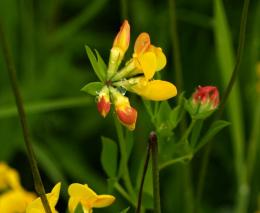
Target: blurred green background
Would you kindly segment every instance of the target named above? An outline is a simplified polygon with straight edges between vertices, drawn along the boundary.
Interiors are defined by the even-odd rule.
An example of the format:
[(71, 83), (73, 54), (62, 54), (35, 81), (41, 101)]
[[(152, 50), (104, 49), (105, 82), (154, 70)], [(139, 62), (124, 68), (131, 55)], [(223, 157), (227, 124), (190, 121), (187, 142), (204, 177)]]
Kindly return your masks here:
[[(173, 59), (174, 54), (172, 40), (172, 9), (169, 5), (170, 1), (148, 0), (62, 0), (0, 0), (0, 17), (12, 51), (31, 131), (40, 168), (47, 191), (58, 181), (62, 181), (64, 190), (59, 205), (60, 212), (64, 212), (67, 184), (74, 182), (87, 183), (99, 193), (107, 193), (107, 178), (100, 164), (101, 142), (101, 135), (117, 140), (112, 113), (105, 120), (99, 115), (95, 105), (95, 99), (79, 91), (86, 83), (97, 80), (85, 52), (84, 45), (97, 49), (107, 63), (112, 43), (123, 19), (127, 18), (131, 26), (131, 46), (127, 56), (130, 57), (135, 39), (140, 32), (148, 32), (154, 45), (162, 47), (168, 59), (167, 67), (161, 72), (162, 78), (175, 83), (175, 73), (176, 65)], [(243, 163), (252, 154), (248, 149), (251, 140), (260, 143), (259, 128), (259, 95), (256, 91), (256, 85), (260, 80), (260, 76), (256, 76), (256, 65), (260, 58), (260, 1), (252, 0), (249, 10), (248, 25), (246, 36), (245, 51), (237, 83), (226, 107), (225, 119), (232, 122), (231, 126), (227, 128), (212, 141), (213, 146), (204, 184), (205, 188), (201, 203), (201, 212), (234, 212), (237, 189), (238, 171), (243, 172), (244, 167), (239, 168), (241, 155)], [(222, 95), (233, 69), (238, 42), (239, 29), (243, 0), (200, 0), (194, 1), (186, 0), (176, 1), (176, 9), (180, 54), (183, 76), (183, 88), (178, 92), (185, 91), (188, 98), (197, 85), (217, 85)], [(18, 170), (22, 177), (23, 185), (32, 190), (33, 185), (15, 105), (1, 50), (0, 60), (0, 160), (5, 161)], [(195, 200), (199, 181), (202, 158), (204, 149), (193, 158), (189, 164), (177, 164), (161, 172), (162, 212), (190, 212), (189, 195)], [(140, 114), (134, 134), (134, 146), (130, 163), (130, 172), (134, 181), (140, 161), (144, 156), (148, 134), (153, 128), (140, 99), (134, 95), (130, 97)], [(259, 146), (252, 146), (256, 157), (253, 166), (251, 178), (248, 178), (250, 189), (248, 213), (257, 211), (257, 198), (260, 193), (260, 171)], [(117, 212), (131, 205), (115, 192), (118, 199), (113, 206), (99, 212)], [(187, 166), (191, 168), (187, 179)], [(170, 105), (176, 104), (174, 99)]]

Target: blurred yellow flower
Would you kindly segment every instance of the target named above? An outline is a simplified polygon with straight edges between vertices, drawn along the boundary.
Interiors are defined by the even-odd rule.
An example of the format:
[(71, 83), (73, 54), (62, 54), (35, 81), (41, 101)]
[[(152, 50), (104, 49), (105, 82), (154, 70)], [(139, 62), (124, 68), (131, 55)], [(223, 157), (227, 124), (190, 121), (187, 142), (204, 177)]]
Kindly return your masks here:
[[(54, 213), (54, 212), (57, 213), (55, 207), (58, 201), (60, 192), (61, 183), (57, 183), (54, 187), (50, 193), (46, 194), (51, 210)], [(45, 211), (40, 198), (37, 198), (29, 204), (26, 210), (26, 213), (45, 213)]]
[(28, 204), (32, 202), (36, 197), (35, 194), (31, 193), (21, 189), (17, 189), (19, 190), (11, 190), (4, 193), (0, 196), (0, 212), (7, 213), (24, 213)]
[(86, 183), (85, 185), (77, 183), (74, 183), (69, 186), (68, 190), (69, 196), (70, 194), (69, 205), (68, 203), (70, 213), (74, 213), (74, 212), (76, 208), (79, 203), (83, 206), (84, 213), (91, 213), (93, 212), (92, 208), (100, 208), (105, 207), (110, 205), (115, 201), (115, 197), (111, 195), (97, 195)]
[(19, 174), (15, 170), (11, 168), (6, 164), (4, 162), (0, 162), (0, 192), (1, 190), (10, 189), (20, 189), (22, 188), (20, 182)]

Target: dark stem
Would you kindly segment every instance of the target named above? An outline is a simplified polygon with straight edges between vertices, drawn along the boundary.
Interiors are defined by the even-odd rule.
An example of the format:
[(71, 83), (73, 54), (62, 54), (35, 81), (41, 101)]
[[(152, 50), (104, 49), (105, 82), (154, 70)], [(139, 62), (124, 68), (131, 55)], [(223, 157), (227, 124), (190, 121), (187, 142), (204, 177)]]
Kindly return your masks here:
[(147, 149), (146, 159), (145, 159), (143, 172), (140, 186), (138, 196), (138, 201), (137, 206), (136, 213), (140, 213), (141, 209), (142, 197), (143, 189), (145, 178), (147, 171), (148, 166), (150, 157), (150, 151), (151, 149), (150, 144), (149, 142)]
[(149, 141), (150, 143), (152, 158), (152, 165), (153, 183), (153, 189), (154, 207), (154, 213), (161, 213), (160, 200), (160, 189), (159, 174), (158, 155), (158, 149), (157, 136), (155, 132), (151, 132), (150, 135)]
[(37, 193), (40, 197), (44, 207), (46, 213), (51, 213), (51, 211), (47, 198), (45, 194), (45, 190), (41, 179), (33, 149), (30, 138), (29, 130), (27, 122), (25, 113), (22, 98), (19, 89), (18, 84), (15, 67), (11, 54), (3, 29), (1, 19), (0, 22), (0, 38), (1, 44), (7, 67), (7, 69), (12, 89), (15, 99), (19, 117), (22, 130), (27, 153), (33, 176), (34, 183), (35, 189)]

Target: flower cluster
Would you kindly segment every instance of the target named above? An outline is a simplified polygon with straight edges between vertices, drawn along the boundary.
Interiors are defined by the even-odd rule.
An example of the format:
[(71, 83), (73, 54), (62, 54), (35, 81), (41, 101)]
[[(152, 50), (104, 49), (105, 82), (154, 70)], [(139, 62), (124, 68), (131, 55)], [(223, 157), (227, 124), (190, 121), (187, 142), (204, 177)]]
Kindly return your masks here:
[[(145, 33), (141, 33), (136, 39), (132, 56), (125, 64), (123, 68), (119, 69), (120, 65), (129, 46), (130, 40), (130, 27), (128, 21), (125, 20), (122, 25), (117, 35), (114, 40), (110, 55), (108, 66), (102, 74), (101, 70), (106, 66), (99, 61), (101, 57), (97, 55), (98, 60), (91, 59), (91, 54), (88, 54), (92, 63), (92, 65), (97, 75), (100, 79), (102, 83), (99, 86), (97, 101), (97, 107), (100, 114), (105, 118), (110, 111), (111, 103), (114, 103), (116, 114), (120, 122), (130, 130), (134, 130), (137, 118), (137, 110), (131, 106), (128, 98), (120, 91), (129, 91), (137, 94), (149, 100), (158, 101), (166, 100), (177, 95), (177, 91), (175, 86), (169, 82), (160, 80), (154, 80), (153, 78), (156, 72), (162, 70), (165, 66), (167, 61), (162, 49), (151, 44), (149, 34)], [(93, 83), (89, 83), (82, 90), (90, 94), (90, 88)], [(96, 89), (97, 84), (95, 84)]]
[[(68, 191), (68, 192), (70, 196), (68, 204), (69, 211), (70, 213), (74, 213), (80, 204), (84, 213), (91, 213), (93, 212), (93, 208), (101, 208), (106, 207), (110, 205), (115, 201), (115, 197), (111, 195), (98, 195), (90, 188), (85, 183), (85, 185), (77, 183), (74, 183), (69, 186)], [(50, 193), (46, 194), (51, 210), (53, 213), (57, 213), (55, 207), (58, 201), (60, 192), (61, 184), (62, 183), (57, 183), (54, 187)], [(26, 210), (26, 213), (45, 213), (45, 211), (41, 201), (39, 197), (29, 204)], [(15, 212), (11, 212), (9, 213), (13, 213)]]
[(0, 212), (9, 213), (24, 213), (28, 204), (32, 202), (36, 197), (37, 196), (33, 193), (29, 192), (24, 189), (21, 184), (19, 175), (16, 170), (15, 170), (11, 168), (3, 162), (0, 162)]

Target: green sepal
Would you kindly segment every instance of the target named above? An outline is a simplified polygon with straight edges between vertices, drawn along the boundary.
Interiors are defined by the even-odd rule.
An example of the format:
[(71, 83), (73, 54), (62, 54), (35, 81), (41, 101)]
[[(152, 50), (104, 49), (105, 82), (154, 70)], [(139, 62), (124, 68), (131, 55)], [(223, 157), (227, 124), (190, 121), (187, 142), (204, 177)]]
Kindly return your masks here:
[(99, 54), (97, 50), (95, 50), (96, 56), (95, 55), (91, 49), (86, 45), (85, 46), (86, 52), (93, 68), (96, 74), (100, 81), (105, 82), (106, 78), (106, 66), (103, 60)]
[(103, 83), (99, 82), (92, 82), (90, 83), (89, 83), (82, 88), (81, 91), (83, 91), (90, 95), (95, 96), (97, 96), (99, 92), (102, 88), (104, 85)]
[(101, 138), (102, 142), (102, 147), (101, 158), (101, 162), (102, 166), (108, 177), (112, 178), (116, 177), (117, 172), (118, 160), (117, 162), (118, 156), (118, 150), (116, 142), (109, 138), (103, 137)]
[(229, 122), (222, 120), (217, 120), (219, 121), (215, 121), (210, 127), (208, 131), (199, 142), (196, 148), (195, 149), (196, 152), (209, 142), (215, 135), (225, 127), (231, 124), (229, 123), (231, 122)]

